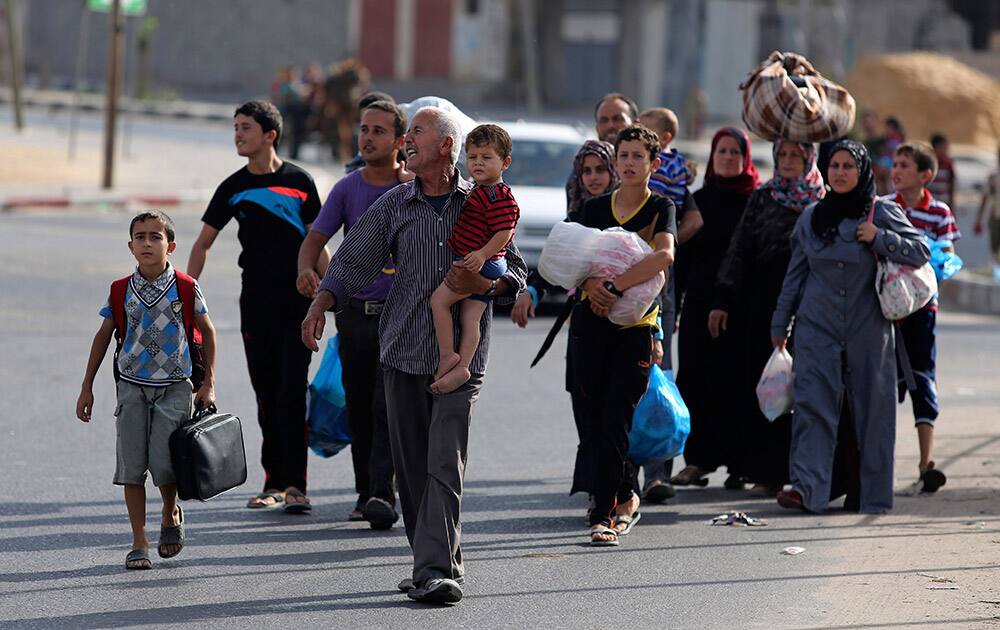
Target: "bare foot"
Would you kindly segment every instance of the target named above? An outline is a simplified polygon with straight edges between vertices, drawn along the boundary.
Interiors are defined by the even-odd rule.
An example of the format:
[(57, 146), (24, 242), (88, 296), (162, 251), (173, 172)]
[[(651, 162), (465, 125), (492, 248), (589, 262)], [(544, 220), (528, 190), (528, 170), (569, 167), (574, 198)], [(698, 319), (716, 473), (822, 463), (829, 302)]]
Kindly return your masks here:
[(452, 392), (456, 390), (468, 381), (471, 377), (471, 373), (467, 367), (459, 365), (455, 367), (440, 378), (432, 383), (430, 387), (431, 392), (438, 395)]
[(438, 369), (434, 375), (434, 382), (438, 381), (445, 375), (456, 367), (461, 360), (460, 355), (454, 351), (449, 354), (445, 354), (441, 356)]

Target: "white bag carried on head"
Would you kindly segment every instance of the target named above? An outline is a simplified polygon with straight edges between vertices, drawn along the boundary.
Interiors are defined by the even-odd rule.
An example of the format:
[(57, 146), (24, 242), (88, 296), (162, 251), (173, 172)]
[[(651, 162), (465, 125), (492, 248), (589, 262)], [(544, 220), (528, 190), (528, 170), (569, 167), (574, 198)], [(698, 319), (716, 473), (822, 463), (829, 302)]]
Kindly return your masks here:
[(775, 348), (763, 371), (756, 389), (760, 410), (765, 417), (772, 422), (782, 415), (791, 411), (794, 403), (794, 396), (792, 387), (794, 378), (792, 357), (785, 348)]

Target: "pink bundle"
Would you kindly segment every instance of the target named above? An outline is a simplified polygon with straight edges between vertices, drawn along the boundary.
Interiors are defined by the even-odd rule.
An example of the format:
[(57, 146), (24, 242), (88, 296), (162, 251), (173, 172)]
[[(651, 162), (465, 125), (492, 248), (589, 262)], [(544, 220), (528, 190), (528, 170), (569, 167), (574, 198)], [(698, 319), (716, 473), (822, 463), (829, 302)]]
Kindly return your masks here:
[[(617, 227), (602, 231), (577, 224), (563, 222), (554, 226), (545, 244), (539, 263), (539, 272), (548, 281), (568, 289), (579, 286), (589, 277), (615, 278), (625, 272), (652, 252), (651, 248), (636, 234)], [(663, 272), (659, 272), (656, 276), (625, 291), (623, 296), (616, 301), (609, 312), (609, 320), (621, 326), (633, 325), (641, 320), (664, 285), (665, 277)]]

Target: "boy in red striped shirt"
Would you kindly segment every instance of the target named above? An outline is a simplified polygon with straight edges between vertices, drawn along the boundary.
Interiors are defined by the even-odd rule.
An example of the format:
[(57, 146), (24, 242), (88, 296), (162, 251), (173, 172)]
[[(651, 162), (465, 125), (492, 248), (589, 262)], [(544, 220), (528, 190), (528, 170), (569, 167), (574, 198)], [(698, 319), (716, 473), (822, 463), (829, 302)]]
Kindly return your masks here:
[[(496, 282), (506, 271), (505, 252), (512, 239), (519, 216), (519, 208), (509, 188), (502, 180), (502, 175), (511, 163), (512, 142), (508, 133), (497, 125), (485, 124), (474, 128), (466, 137), (467, 170), (476, 183), (466, 200), (448, 243), (460, 265), (470, 271), (476, 272), (493, 281), (485, 295), (456, 294), (443, 281), (431, 296), (431, 304), (436, 334), (439, 346), (439, 365), (430, 388), (433, 394), (444, 394), (456, 390), (471, 377), (469, 368), (480, 339), (480, 321), (496, 287)], [(451, 307), (460, 301), (460, 336), (458, 352), (455, 351)]]
[[(934, 425), (939, 413), (936, 385), (936, 323), (937, 301), (936, 296), (929, 304), (900, 322), (902, 337), (912, 368), (917, 387), (910, 395), (919, 442), (919, 478), (912, 486), (911, 493), (932, 493), (945, 484), (946, 476), (942, 471), (935, 469), (933, 454)], [(938, 166), (934, 150), (923, 142), (902, 144), (896, 149), (891, 174), (896, 193), (883, 198), (899, 204), (911, 222), (928, 240), (954, 242), (961, 236), (953, 214), (948, 205), (935, 199), (926, 187), (934, 179)], [(906, 386), (900, 383), (901, 396)], [(943, 250), (950, 251), (953, 247), (947, 246)]]

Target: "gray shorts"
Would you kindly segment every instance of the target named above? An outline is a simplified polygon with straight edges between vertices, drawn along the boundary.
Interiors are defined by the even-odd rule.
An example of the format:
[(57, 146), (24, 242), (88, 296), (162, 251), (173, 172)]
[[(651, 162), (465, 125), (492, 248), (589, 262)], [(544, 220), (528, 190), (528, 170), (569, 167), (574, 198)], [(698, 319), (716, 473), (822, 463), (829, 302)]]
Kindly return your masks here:
[(155, 486), (175, 483), (169, 448), (169, 438), (174, 430), (190, 419), (192, 411), (192, 391), (190, 382), (186, 380), (163, 387), (143, 386), (120, 380), (117, 385), (116, 427), (117, 431), (117, 464), (113, 482), (118, 485), (144, 485), (148, 469)]

